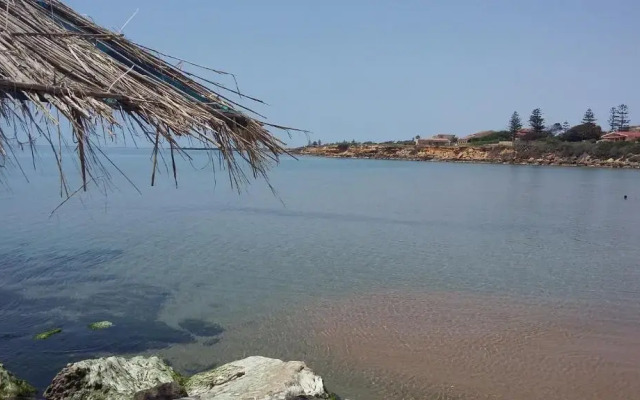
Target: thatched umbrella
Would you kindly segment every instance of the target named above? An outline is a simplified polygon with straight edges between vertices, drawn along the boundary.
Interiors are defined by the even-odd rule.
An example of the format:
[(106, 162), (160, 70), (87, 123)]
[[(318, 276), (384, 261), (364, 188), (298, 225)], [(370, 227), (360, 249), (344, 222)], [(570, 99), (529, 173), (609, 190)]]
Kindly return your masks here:
[[(212, 81), (182, 70), (165, 60), (182, 61), (130, 41), (121, 34), (102, 28), (57, 0), (0, 0), (0, 114), (4, 120), (0, 123), (0, 162), (4, 163), (18, 141), (18, 131), (25, 132), (31, 144), (36, 137), (44, 138), (51, 146), (60, 166), (62, 128), (63, 122), (70, 125), (81, 170), (84, 190), (92, 177), (92, 170), (100, 163), (96, 154), (104, 154), (96, 144), (99, 139), (129, 132), (146, 136), (154, 145), (152, 186), (155, 178), (158, 150), (163, 144), (170, 148), (173, 171), (176, 179), (174, 152), (182, 152), (177, 137), (187, 137), (197, 142), (199, 146), (219, 150), (221, 159), (228, 170), (233, 186), (247, 181), (239, 159), (246, 160), (254, 177), (265, 176), (268, 165), (285, 152), (283, 143), (267, 131), (266, 126), (289, 129), (259, 121), (258, 114), (219, 93), (233, 93), (254, 101), (259, 101)], [(66, 191), (61, 166), (60, 173)]]

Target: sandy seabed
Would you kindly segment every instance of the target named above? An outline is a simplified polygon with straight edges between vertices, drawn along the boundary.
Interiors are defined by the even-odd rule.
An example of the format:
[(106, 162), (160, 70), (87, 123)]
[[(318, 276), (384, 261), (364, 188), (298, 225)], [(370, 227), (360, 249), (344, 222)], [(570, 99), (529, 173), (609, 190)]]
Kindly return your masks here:
[[(562, 302), (540, 304), (540, 300), (449, 292), (423, 293), (387, 292), (352, 296), (342, 300), (320, 301), (284, 315), (277, 315), (260, 322), (230, 328), (221, 343), (212, 348), (218, 358), (224, 354), (237, 358), (240, 348), (247, 355), (256, 354), (307, 361), (337, 392), (357, 400), (394, 399), (480, 399), (541, 400), (640, 399), (640, 321), (637, 306), (600, 306)], [(197, 350), (205, 357), (207, 351)]]

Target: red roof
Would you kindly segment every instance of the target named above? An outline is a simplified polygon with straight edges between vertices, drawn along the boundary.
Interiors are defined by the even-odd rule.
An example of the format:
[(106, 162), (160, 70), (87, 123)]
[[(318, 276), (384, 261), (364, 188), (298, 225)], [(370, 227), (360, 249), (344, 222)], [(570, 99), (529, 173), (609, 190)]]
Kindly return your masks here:
[(640, 139), (640, 132), (638, 131), (618, 131), (614, 132), (611, 132), (602, 136), (602, 138), (621, 137), (625, 137), (625, 138), (634, 140), (635, 139)]
[(626, 136), (627, 138), (634, 139), (640, 139), (640, 132), (636, 131), (630, 131), (626, 132), (617, 132), (620, 133), (622, 135)]
[(602, 138), (606, 139), (609, 138), (626, 137), (626, 136), (619, 132), (612, 132), (602, 135)]
[(640, 132), (636, 131), (615, 131), (617, 132), (612, 132), (602, 135), (601, 140), (610, 141), (620, 140), (623, 141), (633, 141), (640, 140)]

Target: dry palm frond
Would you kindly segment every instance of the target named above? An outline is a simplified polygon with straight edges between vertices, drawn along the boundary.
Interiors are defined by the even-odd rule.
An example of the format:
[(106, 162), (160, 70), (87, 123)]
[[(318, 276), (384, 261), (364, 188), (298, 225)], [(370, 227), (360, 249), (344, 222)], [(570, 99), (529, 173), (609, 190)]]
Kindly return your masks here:
[[(177, 138), (184, 137), (194, 140), (202, 147), (218, 149), (232, 180), (232, 184), (241, 184), (247, 180), (240, 165), (240, 158), (247, 162), (254, 177), (265, 176), (268, 166), (285, 152), (284, 144), (264, 127), (289, 128), (267, 124), (249, 116), (253, 111), (208, 88), (205, 83), (213, 84), (216, 88), (239, 94), (238, 90), (229, 89), (217, 83), (178, 69), (162, 58), (168, 56), (132, 42), (122, 35), (100, 27), (57, 0), (0, 0), (0, 116), (3, 120), (0, 130), (0, 163), (10, 154), (13, 146), (20, 145), (16, 131), (27, 132), (28, 143), (32, 144), (35, 137), (44, 137), (51, 146), (60, 166), (62, 152), (55, 150), (60, 141), (62, 117), (71, 125), (84, 187), (89, 182), (97, 163), (95, 144), (102, 132), (112, 136), (120, 129), (144, 134), (154, 145), (152, 184), (154, 179), (159, 145), (167, 143), (172, 152), (181, 150)], [(53, 135), (48, 127), (55, 127)]]

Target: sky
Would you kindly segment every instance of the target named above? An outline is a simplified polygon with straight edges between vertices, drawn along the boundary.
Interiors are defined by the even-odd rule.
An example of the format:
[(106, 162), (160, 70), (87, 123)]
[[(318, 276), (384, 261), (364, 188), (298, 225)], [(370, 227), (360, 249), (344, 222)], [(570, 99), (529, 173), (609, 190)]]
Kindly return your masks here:
[[(113, 0), (105, 1), (65, 0), (67, 4), (106, 27), (118, 29), (138, 10), (122, 32), (133, 41), (183, 59), (236, 74), (241, 91), (264, 100), (269, 105), (256, 107), (270, 122), (310, 130), (310, 139), (328, 142), (347, 140), (366, 141), (406, 140), (420, 134), (423, 138), (439, 133), (452, 133), (462, 137), (481, 130), (506, 129), (511, 112), (518, 111), (526, 122), (533, 108), (541, 108), (548, 126), (555, 122), (579, 123), (587, 107), (593, 108), (599, 123), (606, 127), (609, 109), (622, 103), (628, 104), (632, 123), (640, 123), (640, 0), (540, 0), (536, 1), (492, 0), (421, 1), (415, 0), (351, 0), (347, 1), (255, 0), (225, 1)], [(308, 143), (306, 135), (276, 133), (292, 146)], [(233, 86), (233, 81), (223, 76), (212, 77)]]

